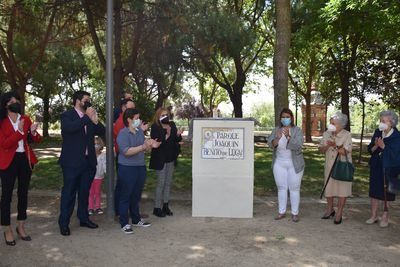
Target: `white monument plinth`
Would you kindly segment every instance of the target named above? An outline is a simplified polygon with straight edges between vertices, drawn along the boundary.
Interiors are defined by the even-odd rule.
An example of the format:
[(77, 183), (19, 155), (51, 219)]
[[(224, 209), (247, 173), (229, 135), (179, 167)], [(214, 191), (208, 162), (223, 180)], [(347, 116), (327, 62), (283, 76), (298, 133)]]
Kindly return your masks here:
[(193, 119), (193, 140), (192, 167), (193, 187), (192, 216), (197, 217), (219, 217), (242, 218), (253, 218), (253, 212), (254, 166), (254, 123), (252, 120), (240, 119)]

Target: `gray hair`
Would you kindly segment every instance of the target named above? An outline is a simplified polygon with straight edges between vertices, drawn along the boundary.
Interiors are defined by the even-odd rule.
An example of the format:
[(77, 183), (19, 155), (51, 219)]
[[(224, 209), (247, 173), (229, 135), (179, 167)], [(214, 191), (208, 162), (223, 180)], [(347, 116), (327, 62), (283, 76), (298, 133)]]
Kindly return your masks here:
[(390, 110), (385, 110), (387, 111), (382, 111), (379, 116), (381, 117), (379, 118), (386, 117), (390, 117), (392, 125), (392, 127), (396, 127), (397, 123), (398, 125), (398, 121), (399, 117), (398, 116), (394, 111)]
[(337, 120), (342, 127), (344, 128), (347, 126), (348, 120), (348, 116), (346, 114), (342, 114), (344, 113), (337, 111), (339, 112), (335, 112), (330, 118), (330, 119)]

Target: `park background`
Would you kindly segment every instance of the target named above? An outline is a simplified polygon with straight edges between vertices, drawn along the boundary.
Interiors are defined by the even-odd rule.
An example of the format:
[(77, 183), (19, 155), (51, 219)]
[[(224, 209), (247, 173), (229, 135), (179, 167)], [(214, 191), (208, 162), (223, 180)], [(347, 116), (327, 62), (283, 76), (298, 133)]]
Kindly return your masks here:
[[(255, 134), (267, 136), (275, 124), (277, 114), (282, 107), (288, 106), (298, 111), (297, 123), (300, 127), (304, 119), (306, 169), (302, 187), (303, 194), (317, 195), (322, 184), (324, 156), (317, 151), (318, 138), (311, 137), (311, 108), (313, 91), (317, 90), (322, 97), (328, 116), (338, 109), (350, 117), (349, 128), (355, 137), (353, 157), (356, 163), (354, 195), (366, 195), (368, 188), (368, 157), (365, 146), (377, 125), (379, 112), (389, 108), (400, 111), (399, 69), (400, 59), (399, 45), (400, 5), (398, 1), (319, 0), (314, 1), (204, 0), (195, 1), (183, 0), (114, 0), (114, 105), (118, 107), (122, 91), (131, 92), (144, 120), (150, 121), (157, 107), (172, 107), (174, 119), (179, 126), (187, 127), (193, 117), (211, 117), (213, 108), (220, 107), (223, 117), (253, 117), (257, 122)], [(33, 189), (58, 190), (61, 186), (62, 178), (57, 158), (61, 140), (59, 133), (59, 120), (61, 112), (71, 106), (71, 95), (77, 90), (86, 90), (92, 93), (92, 99), (101, 119), (105, 122), (105, 73), (106, 1), (85, 0), (79, 1), (35, 0), (17, 1), (5, 0), (0, 2), (0, 92), (14, 90), (24, 99), (25, 111), (41, 123), (44, 142), (35, 147), (41, 158), (40, 163), (36, 166), (31, 185)], [(255, 153), (255, 193), (264, 195), (275, 191), (271, 168), (271, 152), (263, 142), (257, 142)], [(191, 145), (188, 139), (184, 145), (175, 176), (174, 191), (191, 191)], [(156, 176), (150, 171), (146, 186), (146, 191), (153, 191)]]

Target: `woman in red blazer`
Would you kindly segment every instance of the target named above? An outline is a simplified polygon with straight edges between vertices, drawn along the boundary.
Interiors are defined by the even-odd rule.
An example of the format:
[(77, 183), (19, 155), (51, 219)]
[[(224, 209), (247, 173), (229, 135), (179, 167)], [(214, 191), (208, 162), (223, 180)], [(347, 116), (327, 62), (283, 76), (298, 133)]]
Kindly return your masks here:
[(21, 240), (27, 241), (31, 241), (31, 237), (25, 233), (24, 222), (27, 217), (27, 208), (28, 190), (33, 167), (37, 163), (37, 159), (28, 142), (39, 142), (41, 138), (37, 131), (38, 123), (32, 123), (29, 117), (20, 114), (22, 110), (19, 96), (13, 92), (7, 92), (0, 96), (0, 175), (2, 186), (2, 192), (0, 205), (1, 215), (1, 224), (5, 229), (4, 236), (6, 244), (12, 246), (16, 245), (10, 221), (10, 206), (15, 182), (18, 178), (18, 211), (16, 231)]

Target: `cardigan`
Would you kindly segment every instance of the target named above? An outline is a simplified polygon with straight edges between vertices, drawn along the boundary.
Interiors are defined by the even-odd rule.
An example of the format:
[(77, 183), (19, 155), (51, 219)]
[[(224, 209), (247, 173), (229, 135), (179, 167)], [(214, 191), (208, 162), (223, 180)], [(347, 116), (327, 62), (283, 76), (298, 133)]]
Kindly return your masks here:
[[(291, 156), (292, 154), (292, 159), (296, 174), (302, 171), (305, 167), (305, 163), (302, 150), (303, 146), (303, 136), (302, 129), (296, 126), (295, 126), (291, 128), (290, 129), (291, 133), (291, 137), (290, 140), (287, 145), (287, 149), (289, 149), (292, 151)], [(274, 165), (277, 155), (277, 148), (274, 147), (272, 143), (276, 136), (276, 132), (281, 128), (279, 127), (275, 127), (277, 128), (274, 128), (271, 134), (268, 139), (268, 143), (271, 148), (273, 148), (273, 157), (272, 166)]]

